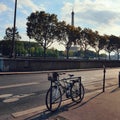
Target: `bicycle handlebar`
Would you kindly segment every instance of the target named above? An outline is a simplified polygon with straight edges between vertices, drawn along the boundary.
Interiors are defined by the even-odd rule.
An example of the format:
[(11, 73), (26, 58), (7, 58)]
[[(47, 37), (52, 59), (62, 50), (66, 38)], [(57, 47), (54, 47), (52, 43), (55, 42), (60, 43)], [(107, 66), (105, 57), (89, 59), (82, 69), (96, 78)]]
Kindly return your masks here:
[[(67, 73), (61, 72), (57, 73), (59, 72), (54, 72), (50, 74), (48, 74), (48, 80), (52, 81), (56, 81), (59, 80), (59, 75), (63, 75)], [(74, 74), (68, 74), (69, 78), (64, 78), (60, 80), (65, 80), (78, 78), (80, 77), (74, 77)]]

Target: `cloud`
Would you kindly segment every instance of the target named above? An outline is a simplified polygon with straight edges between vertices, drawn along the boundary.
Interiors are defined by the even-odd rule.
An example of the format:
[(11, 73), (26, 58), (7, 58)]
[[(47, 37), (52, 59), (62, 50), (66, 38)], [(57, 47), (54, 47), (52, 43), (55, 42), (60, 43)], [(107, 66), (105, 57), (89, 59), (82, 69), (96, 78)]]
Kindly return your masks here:
[(80, 20), (87, 21), (89, 24), (89, 21), (91, 21), (95, 24), (99, 24), (97, 25), (104, 24), (109, 24), (111, 20), (113, 20), (117, 17), (119, 17), (119, 14), (114, 12), (101, 10), (97, 11), (99, 10), (87, 10), (81, 13), (80, 12), (76, 13), (77, 18), (82, 19)]
[(63, 21), (64, 19), (67, 23), (71, 24), (71, 11), (72, 7), (74, 8), (75, 16), (75, 26), (79, 26), (83, 28), (84, 27), (91, 27), (91, 29), (97, 30), (104, 34), (103, 31), (106, 33), (112, 34), (113, 33), (118, 34), (118, 32), (120, 25), (119, 20), (120, 22), (120, 2), (119, 0), (113, 1), (115, 0), (74, 0), (74, 2), (72, 3), (69, 1), (64, 2), (64, 5), (61, 10), (61, 17)]
[(1, 13), (5, 11), (7, 11), (7, 6), (5, 4), (1, 3), (0, 4), (0, 13)]
[(18, 7), (21, 8), (27, 7), (31, 9), (32, 11), (36, 11), (41, 9), (45, 9), (43, 4), (38, 4), (40, 5), (35, 4), (32, 0), (19, 0), (18, 3)]
[(97, 29), (98, 29), (100, 34), (114, 35), (119, 36), (120, 36), (120, 31), (119, 33), (120, 29), (120, 25), (119, 25), (115, 22), (111, 21), (109, 24), (105, 24), (101, 26), (98, 26)]

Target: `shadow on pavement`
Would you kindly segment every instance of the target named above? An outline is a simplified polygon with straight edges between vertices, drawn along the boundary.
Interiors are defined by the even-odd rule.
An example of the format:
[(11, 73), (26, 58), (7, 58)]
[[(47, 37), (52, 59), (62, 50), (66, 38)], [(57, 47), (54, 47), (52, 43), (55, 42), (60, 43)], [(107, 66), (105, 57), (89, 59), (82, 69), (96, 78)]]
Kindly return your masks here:
[(101, 92), (99, 93), (94, 96), (90, 98), (89, 99), (78, 106), (73, 108), (73, 109), (77, 109), (77, 108), (81, 107), (89, 102), (103, 93), (104, 92)]
[[(51, 112), (47, 110), (42, 112), (42, 113), (35, 114), (34, 116), (24, 119), (26, 120), (45, 120), (51, 117), (58, 115), (58, 114), (63, 112), (68, 111), (69, 108), (77, 104), (73, 102), (70, 103), (61, 107), (60, 108), (60, 109), (54, 112)], [(53, 119), (58, 120), (56, 119), (60, 120), (67, 120), (67, 119), (60, 116), (58, 116)]]
[[(65, 105), (61, 107), (60, 108), (60, 109), (54, 112), (51, 112), (47, 110), (42, 112), (42, 113), (35, 114), (35, 115), (24, 120), (45, 120), (49, 118), (53, 118), (51, 117), (55, 118), (52, 120), (67, 120), (67, 119), (62, 117), (57, 114), (59, 114), (63, 112), (70, 110), (68, 109), (76, 105), (78, 104), (76, 103), (72, 102), (70, 103)], [(103, 93), (104, 92), (101, 92), (96, 95), (92, 97), (78, 106), (73, 108), (73, 109), (77, 109), (77, 108), (81, 107), (89, 102), (95, 98)], [(53, 117), (56, 116), (57, 115), (57, 117)]]
[(109, 93), (113, 93), (119, 90), (120, 90), (120, 88), (118, 87), (116, 88)]

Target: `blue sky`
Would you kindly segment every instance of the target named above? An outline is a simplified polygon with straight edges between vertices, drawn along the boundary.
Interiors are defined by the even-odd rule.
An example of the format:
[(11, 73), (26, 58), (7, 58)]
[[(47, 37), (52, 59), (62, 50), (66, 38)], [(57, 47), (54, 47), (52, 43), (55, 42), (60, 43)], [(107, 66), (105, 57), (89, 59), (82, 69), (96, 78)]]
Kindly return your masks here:
[[(18, 0), (17, 9), (17, 14), (16, 25), (18, 29), (19, 33), (22, 37), (22, 40), (29, 40), (26, 34), (26, 25), (27, 19), (26, 19), (31, 13), (32, 12), (39, 11), (43, 11), (43, 10), (48, 13), (53, 13), (57, 15), (59, 21), (64, 20), (69, 24), (71, 24), (71, 13), (72, 9), (74, 9), (75, 15), (75, 26), (79, 26), (82, 28), (89, 28), (93, 30), (97, 30), (100, 34), (106, 34), (110, 35), (112, 34), (118, 36), (120, 36), (120, 1), (118, 0), (50, 0)], [(15, 0), (0, 0), (0, 40), (4, 37), (5, 33), (5, 29), (8, 27), (12, 27), (13, 26), (14, 8), (14, 4)], [(57, 49), (59, 47), (58, 45)]]

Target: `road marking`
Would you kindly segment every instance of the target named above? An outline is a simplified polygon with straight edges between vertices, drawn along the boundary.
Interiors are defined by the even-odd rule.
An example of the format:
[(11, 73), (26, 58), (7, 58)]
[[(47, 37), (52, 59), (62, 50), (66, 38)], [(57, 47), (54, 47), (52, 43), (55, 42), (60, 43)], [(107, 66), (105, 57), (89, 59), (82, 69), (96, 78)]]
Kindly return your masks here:
[(0, 94), (0, 98), (3, 98), (1, 99), (11, 97), (13, 94), (2, 94), (1, 96)]
[(12, 113), (12, 116), (16, 118), (17, 117), (19, 117), (29, 114), (36, 112), (39, 112), (37, 111), (42, 112), (46, 109), (46, 106), (44, 105), (42, 106), (41, 106), (29, 109), (23, 111)]
[[(46, 110), (47, 110), (46, 105), (42, 105), (44, 106), (41, 106), (29, 109), (23, 111), (12, 113), (12, 116), (16, 118), (19, 117), (27, 115), (27, 116), (31, 116), (33, 112), (34, 113), (37, 114), (35, 113), (40, 113)], [(63, 105), (71, 103), (71, 99), (63, 101), (62, 102), (61, 106), (63, 106)]]
[(36, 93), (31, 93), (29, 94), (23, 94), (11, 96), (7, 98), (4, 100), (3, 101), (4, 103), (8, 103), (17, 101), (22, 98), (30, 96), (35, 94)]
[(3, 86), (0, 86), (0, 89), (10, 88), (17, 87), (26, 86), (40, 84), (37, 82), (31, 82), (29, 83), (25, 83), (15, 84)]
[(18, 101), (20, 99), (18, 98), (11, 98), (3, 100), (4, 103), (8, 103)]

